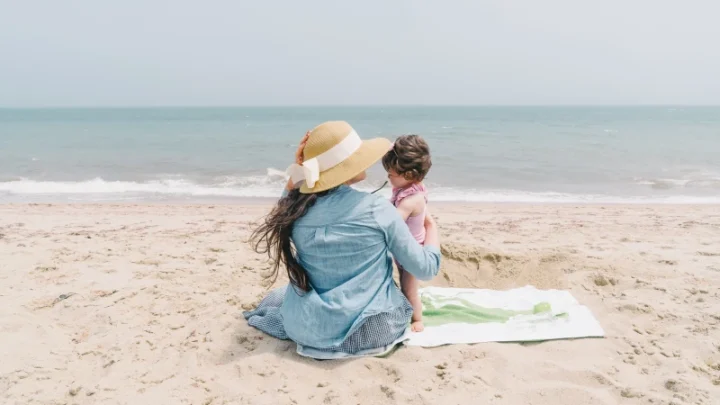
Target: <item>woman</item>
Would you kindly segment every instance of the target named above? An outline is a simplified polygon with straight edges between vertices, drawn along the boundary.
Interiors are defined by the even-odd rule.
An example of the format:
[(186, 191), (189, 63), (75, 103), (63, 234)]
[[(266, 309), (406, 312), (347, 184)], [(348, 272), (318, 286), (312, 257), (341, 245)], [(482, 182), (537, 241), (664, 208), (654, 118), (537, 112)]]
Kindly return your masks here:
[(260, 303), (257, 309), (244, 314), (250, 325), (279, 339), (290, 339), (298, 343), (298, 354), (319, 359), (327, 359), (380, 354), (392, 347), (406, 332), (412, 313), (412, 307), (393, 281), (393, 258), (417, 278), (427, 280), (438, 274), (440, 263), (439, 237), (436, 223), (429, 214), (425, 222), (427, 234), (424, 247), (417, 242), (403, 220), (389, 201), (375, 195), (354, 190), (348, 186), (366, 179), (365, 170), (381, 159), (392, 146), (386, 138), (362, 141), (347, 122), (327, 122), (310, 131), (301, 142), (294, 165), (289, 168), (291, 176), (288, 189), (260, 227), (252, 235), (256, 251), (268, 254), (274, 264), (273, 273), (276, 278), (281, 266), (287, 270), (291, 285), (273, 291)]

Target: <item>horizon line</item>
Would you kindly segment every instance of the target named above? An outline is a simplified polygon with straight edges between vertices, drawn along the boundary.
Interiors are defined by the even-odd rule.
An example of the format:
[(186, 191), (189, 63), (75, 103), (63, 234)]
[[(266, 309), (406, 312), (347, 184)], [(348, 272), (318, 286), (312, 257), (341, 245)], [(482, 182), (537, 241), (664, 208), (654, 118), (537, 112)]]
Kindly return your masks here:
[(257, 105), (107, 105), (89, 106), (85, 105), (69, 106), (0, 106), (0, 110), (52, 110), (89, 109), (216, 109), (225, 108), (229, 109), (242, 108), (368, 108), (598, 108), (617, 107), (628, 108), (658, 107), (675, 108), (700, 107), (720, 107), (720, 104), (334, 104), (278, 105), (267, 105), (259, 104)]

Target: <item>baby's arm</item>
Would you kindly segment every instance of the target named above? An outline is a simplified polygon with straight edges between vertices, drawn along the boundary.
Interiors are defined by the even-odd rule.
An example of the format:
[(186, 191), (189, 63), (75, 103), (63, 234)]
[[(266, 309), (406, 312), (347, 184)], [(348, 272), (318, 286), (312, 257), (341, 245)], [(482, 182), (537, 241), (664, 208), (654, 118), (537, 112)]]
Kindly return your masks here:
[(403, 220), (407, 220), (408, 217), (422, 214), (424, 211), (426, 203), (424, 196), (417, 194), (406, 198), (401, 201), (397, 209), (403, 219)]

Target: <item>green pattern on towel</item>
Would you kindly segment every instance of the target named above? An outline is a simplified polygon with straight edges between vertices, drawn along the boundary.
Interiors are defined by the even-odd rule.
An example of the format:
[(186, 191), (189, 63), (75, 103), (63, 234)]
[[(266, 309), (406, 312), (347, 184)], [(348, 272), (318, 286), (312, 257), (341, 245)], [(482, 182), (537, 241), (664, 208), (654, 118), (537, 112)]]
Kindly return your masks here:
[[(421, 301), (423, 305), (423, 323), (427, 326), (436, 326), (451, 323), (467, 323), (472, 324), (496, 322), (503, 323), (518, 315), (532, 315), (543, 314), (552, 312), (550, 304), (546, 302), (541, 302), (535, 305), (532, 310), (517, 311), (498, 308), (488, 308), (477, 305), (465, 299), (457, 297), (447, 298), (435, 297), (427, 293), (423, 293), (421, 297)], [(567, 314), (562, 313), (555, 316), (566, 316)]]

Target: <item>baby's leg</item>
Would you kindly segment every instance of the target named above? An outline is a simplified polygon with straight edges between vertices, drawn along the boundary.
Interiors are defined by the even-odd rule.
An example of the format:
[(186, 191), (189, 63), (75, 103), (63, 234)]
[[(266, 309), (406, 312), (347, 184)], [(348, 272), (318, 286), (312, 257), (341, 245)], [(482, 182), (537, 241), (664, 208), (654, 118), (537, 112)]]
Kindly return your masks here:
[(413, 332), (421, 332), (424, 328), (422, 321), (422, 305), (419, 294), (419, 282), (413, 275), (402, 269), (400, 271), (401, 290), (411, 304), (413, 309), (411, 328)]

